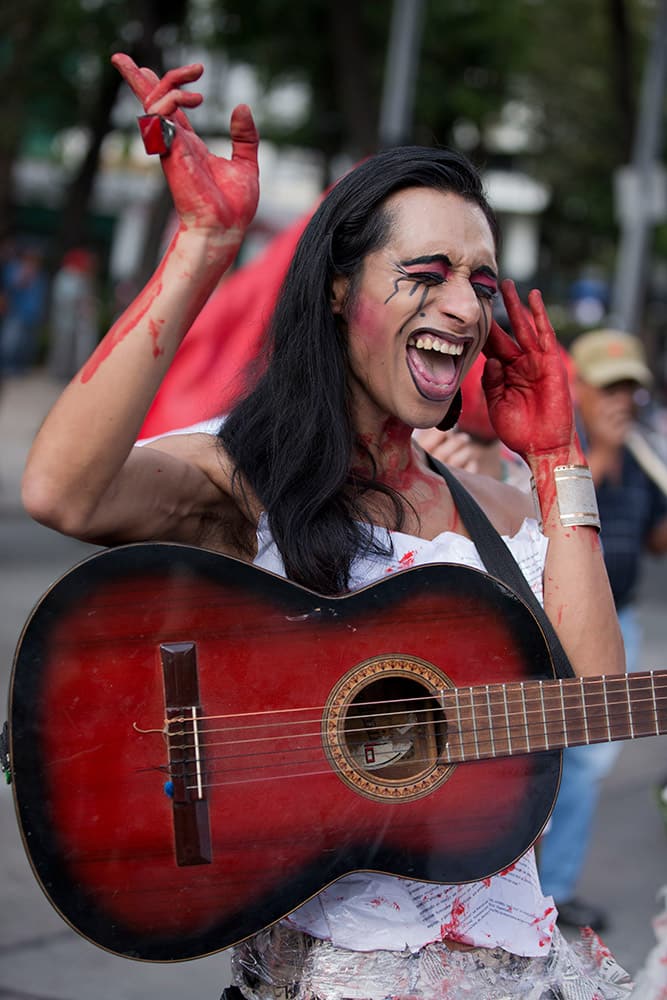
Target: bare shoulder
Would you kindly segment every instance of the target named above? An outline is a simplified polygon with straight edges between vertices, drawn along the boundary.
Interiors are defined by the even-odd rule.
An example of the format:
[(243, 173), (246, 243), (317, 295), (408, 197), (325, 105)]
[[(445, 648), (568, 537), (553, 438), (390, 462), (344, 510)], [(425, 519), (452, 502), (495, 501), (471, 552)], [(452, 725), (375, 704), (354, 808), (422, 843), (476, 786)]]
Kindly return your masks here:
[(519, 530), (525, 518), (535, 516), (532, 498), (529, 494), (511, 485), (484, 475), (451, 469), (461, 483), (475, 499), (498, 532), (503, 535), (512, 536)]

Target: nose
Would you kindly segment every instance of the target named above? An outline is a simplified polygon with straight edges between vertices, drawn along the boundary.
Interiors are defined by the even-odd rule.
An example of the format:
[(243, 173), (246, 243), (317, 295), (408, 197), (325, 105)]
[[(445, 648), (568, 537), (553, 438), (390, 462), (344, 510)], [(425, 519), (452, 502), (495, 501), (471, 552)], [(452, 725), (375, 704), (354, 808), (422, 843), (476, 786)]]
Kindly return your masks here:
[(451, 320), (455, 320), (458, 325), (467, 326), (478, 324), (481, 314), (481, 303), (467, 276), (461, 275), (451, 275), (438, 289), (439, 294), (437, 303), (439, 310)]

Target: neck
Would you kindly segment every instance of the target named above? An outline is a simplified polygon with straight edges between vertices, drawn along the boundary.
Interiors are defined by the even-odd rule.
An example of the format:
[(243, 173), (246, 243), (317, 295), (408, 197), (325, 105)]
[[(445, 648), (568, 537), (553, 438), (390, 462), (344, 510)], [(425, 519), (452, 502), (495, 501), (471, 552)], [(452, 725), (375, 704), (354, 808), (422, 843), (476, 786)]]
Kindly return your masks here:
[(353, 472), (365, 478), (373, 473), (373, 462), (375, 467), (375, 478), (400, 491), (407, 488), (413, 480), (417, 469), (417, 457), (412, 445), (412, 428), (391, 417), (372, 431), (360, 431), (357, 436), (358, 444), (353, 455), (352, 464)]

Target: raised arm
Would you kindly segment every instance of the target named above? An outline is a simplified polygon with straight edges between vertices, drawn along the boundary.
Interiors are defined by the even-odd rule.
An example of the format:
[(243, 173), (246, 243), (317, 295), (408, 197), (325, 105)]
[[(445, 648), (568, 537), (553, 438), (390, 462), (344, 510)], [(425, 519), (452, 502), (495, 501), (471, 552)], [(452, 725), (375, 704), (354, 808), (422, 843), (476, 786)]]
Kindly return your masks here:
[[(256, 209), (258, 196), (257, 133), (249, 108), (243, 104), (234, 110), (231, 121), (232, 158), (214, 157), (193, 130), (182, 108), (201, 104), (202, 96), (182, 88), (200, 77), (204, 69), (198, 64), (171, 70), (160, 81), (150, 70), (138, 68), (130, 58), (118, 53), (112, 60), (140, 101), (147, 115), (166, 117), (173, 136), (161, 159), (180, 224), (155, 274), (107, 335), (55, 404), (36, 437), (25, 470), (23, 488), (24, 504), (33, 517), (60, 531), (88, 539), (122, 541), (148, 537), (198, 541), (199, 526), (211, 509), (228, 501), (229, 470), (214, 458), (213, 448), (206, 456), (199, 440), (190, 452), (164, 453), (154, 448), (132, 449), (148, 408), (174, 355), (191, 324), (235, 256)], [(150, 121), (160, 127), (160, 117)]]
[(556, 485), (556, 469), (560, 466), (586, 467), (586, 460), (577, 437), (566, 371), (539, 291), (529, 294), (529, 311), (524, 309), (511, 282), (503, 282), (502, 291), (516, 342), (494, 323), (485, 350), (487, 357), (483, 380), (491, 419), (500, 439), (528, 463), (535, 481), (545, 535), (549, 540), (544, 582), (545, 608), (577, 673), (584, 676), (624, 671), (623, 644), (596, 528), (581, 523), (569, 526), (562, 524)]

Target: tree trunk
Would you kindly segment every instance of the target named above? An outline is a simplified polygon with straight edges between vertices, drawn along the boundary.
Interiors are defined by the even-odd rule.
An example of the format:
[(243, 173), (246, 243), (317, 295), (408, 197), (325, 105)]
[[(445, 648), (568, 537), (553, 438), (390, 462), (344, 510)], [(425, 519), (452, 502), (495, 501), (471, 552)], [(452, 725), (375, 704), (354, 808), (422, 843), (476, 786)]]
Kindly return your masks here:
[(99, 167), (101, 145), (111, 126), (111, 115), (122, 81), (117, 71), (110, 64), (104, 69), (97, 97), (90, 111), (86, 125), (90, 139), (88, 150), (76, 174), (68, 186), (61, 209), (60, 222), (53, 244), (52, 267), (57, 268), (65, 252), (71, 248), (89, 243), (90, 235), (88, 227), (91, 198)]
[(623, 164), (631, 162), (636, 116), (636, 107), (633, 56), (633, 40), (629, 22), (626, 0), (607, 0), (608, 17), (611, 35), (612, 81), (612, 91), (617, 112), (619, 125), (618, 139), (619, 153), (619, 163)]
[(372, 62), (361, 11), (363, 5), (357, 0), (339, 0), (329, 5), (329, 18), (334, 66), (334, 87), (346, 132), (344, 139), (347, 151), (355, 157), (371, 154), (377, 150), (378, 138), (379, 94), (373, 84), (369, 69)]
[[(111, 115), (116, 98), (123, 81), (117, 70), (108, 63), (103, 73), (97, 99), (89, 114), (87, 124), (90, 137), (90, 146), (80, 168), (70, 184), (64, 201), (59, 229), (56, 241), (56, 263), (67, 249), (88, 241), (88, 223), (94, 184), (97, 176), (102, 143), (111, 126)], [(167, 23), (178, 25), (183, 23), (187, 8), (187, 0), (174, 0), (166, 4), (161, 0), (145, 0), (134, 7), (133, 14), (141, 22), (143, 29), (142, 37), (129, 49), (129, 53), (139, 65), (149, 66), (160, 76), (164, 70), (162, 49), (157, 40), (158, 29)]]
[(3, 96), (2, 129), (0, 129), (0, 239), (6, 238), (14, 229), (13, 171), (21, 146), (30, 76), (32, 70), (30, 38), (36, 29), (37, 14), (34, 3), (28, 2), (10, 11), (5, 11), (0, 24), (7, 61), (0, 76), (0, 90)]

